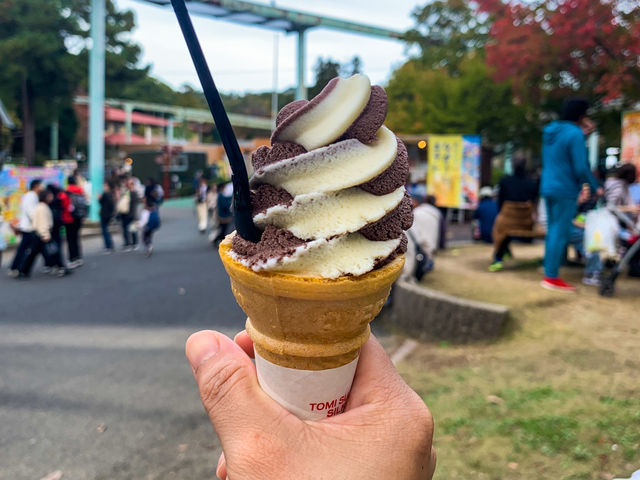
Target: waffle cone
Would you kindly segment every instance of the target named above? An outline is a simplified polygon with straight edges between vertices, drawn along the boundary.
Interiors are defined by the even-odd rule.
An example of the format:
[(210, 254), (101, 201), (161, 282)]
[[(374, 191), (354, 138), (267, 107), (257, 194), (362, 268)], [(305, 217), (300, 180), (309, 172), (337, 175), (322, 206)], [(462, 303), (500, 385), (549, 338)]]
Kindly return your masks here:
[(219, 252), (225, 268), (230, 277), (232, 290), (238, 303), (248, 316), (246, 328), (258, 354), (269, 362), (285, 367), (304, 370), (327, 370), (345, 365), (357, 358), (361, 347), (370, 335), (369, 323), (380, 311), (390, 291), (390, 287), (400, 274), (404, 263), (404, 256), (400, 256), (381, 268), (360, 276), (346, 276), (332, 279), (268, 272), (255, 272), (231, 258), (231, 235), (220, 244)]

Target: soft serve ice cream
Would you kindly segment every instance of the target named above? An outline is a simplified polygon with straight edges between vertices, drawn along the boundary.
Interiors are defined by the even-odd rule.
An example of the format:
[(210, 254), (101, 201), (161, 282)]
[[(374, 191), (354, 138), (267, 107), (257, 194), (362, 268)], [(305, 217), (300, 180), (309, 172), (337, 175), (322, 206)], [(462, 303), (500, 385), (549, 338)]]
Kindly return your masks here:
[(411, 201), (404, 187), (408, 173), (407, 151), (402, 142), (383, 125), (387, 111), (387, 97), (383, 88), (371, 85), (365, 75), (355, 75), (347, 79), (335, 78), (311, 101), (301, 100), (290, 103), (279, 112), (271, 140), (272, 146), (258, 148), (251, 157), (255, 172), (251, 180), (254, 223), (263, 231), (259, 243), (250, 242), (235, 234), (232, 240), (231, 254), (235, 260), (256, 272), (267, 271), (314, 277), (335, 278), (347, 275), (362, 275), (384, 265), (406, 251), (406, 237), (404, 233), (412, 224)]

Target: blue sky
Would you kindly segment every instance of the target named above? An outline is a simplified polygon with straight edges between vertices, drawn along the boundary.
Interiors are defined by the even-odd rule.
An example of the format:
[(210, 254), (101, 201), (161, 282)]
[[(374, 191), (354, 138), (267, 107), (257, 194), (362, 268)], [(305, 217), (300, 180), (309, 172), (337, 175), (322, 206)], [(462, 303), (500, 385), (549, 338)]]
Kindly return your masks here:
[[(249, 27), (210, 18), (193, 17), (194, 24), (218, 88), (225, 92), (264, 91), (272, 89), (273, 82), (272, 73), (274, 42), (274, 31), (253, 27)], [(174, 15), (170, 8), (163, 8), (138, 0), (115, 0), (119, 8), (134, 10), (137, 26), (131, 37), (143, 47), (143, 62), (153, 64), (152, 74), (174, 87), (187, 83), (198, 86), (198, 81)], [(393, 68), (406, 60), (405, 48), (401, 42), (338, 32), (325, 29), (313, 29), (307, 33), (307, 84), (313, 79), (313, 66), (319, 56), (330, 57), (342, 63), (349, 61), (356, 54), (363, 60), (363, 69), (373, 83), (384, 84)], [(414, 0), (325, 0), (321, 1), (299, 0), (277, 0), (277, 6), (349, 20), (403, 31), (414, 25), (409, 13), (417, 6), (425, 3)], [(295, 36), (279, 33), (278, 37), (279, 49), (278, 88), (282, 89), (295, 84)]]

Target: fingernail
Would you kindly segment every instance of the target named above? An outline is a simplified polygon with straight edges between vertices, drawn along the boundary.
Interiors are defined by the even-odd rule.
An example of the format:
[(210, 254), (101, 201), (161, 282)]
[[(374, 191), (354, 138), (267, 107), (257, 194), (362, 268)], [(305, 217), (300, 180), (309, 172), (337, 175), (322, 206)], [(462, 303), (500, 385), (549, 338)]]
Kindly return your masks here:
[[(224, 453), (222, 453), (219, 458), (218, 463), (216, 469), (216, 475), (220, 480), (224, 480), (221, 475), (222, 475), (223, 471), (222, 473), (221, 467), (223, 464), (225, 460), (224, 457)], [(225, 477), (226, 479), (226, 474)]]
[(219, 342), (217, 332), (211, 331), (203, 331), (192, 334), (187, 341), (185, 351), (187, 358), (194, 372), (196, 371), (201, 364), (216, 354), (219, 349)]

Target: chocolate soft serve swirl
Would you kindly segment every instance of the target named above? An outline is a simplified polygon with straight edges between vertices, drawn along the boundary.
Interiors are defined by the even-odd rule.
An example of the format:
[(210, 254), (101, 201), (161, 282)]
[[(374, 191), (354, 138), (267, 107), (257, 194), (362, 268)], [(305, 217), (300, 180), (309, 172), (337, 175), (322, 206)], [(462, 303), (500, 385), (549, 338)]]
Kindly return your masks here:
[(387, 98), (383, 88), (371, 85), (365, 75), (355, 75), (347, 79), (335, 78), (311, 101), (300, 100), (290, 103), (279, 112), (270, 147), (261, 147), (252, 154), (252, 161), (255, 171), (251, 180), (254, 223), (263, 231), (259, 243), (252, 243), (234, 233), (231, 254), (235, 260), (256, 271), (272, 271), (298, 275), (331, 278), (347, 275), (362, 275), (385, 264), (407, 249), (405, 231), (413, 222), (410, 199), (404, 188), (408, 173), (407, 151), (402, 142), (383, 125), (387, 111)]

